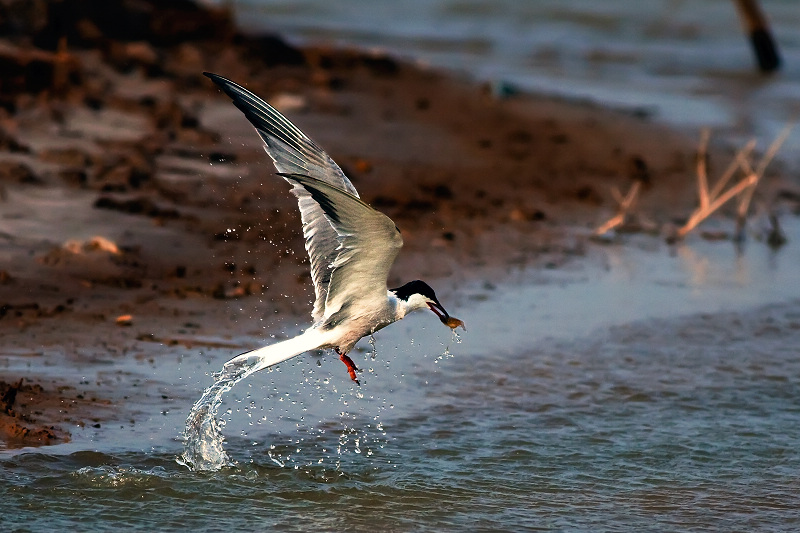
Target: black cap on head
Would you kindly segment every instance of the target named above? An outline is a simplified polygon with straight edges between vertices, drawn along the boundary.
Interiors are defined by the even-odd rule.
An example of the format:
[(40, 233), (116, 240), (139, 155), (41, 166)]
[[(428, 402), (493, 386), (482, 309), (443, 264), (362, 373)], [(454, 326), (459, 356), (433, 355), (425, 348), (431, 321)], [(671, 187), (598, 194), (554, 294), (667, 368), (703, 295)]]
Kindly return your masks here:
[(420, 280), (414, 280), (398, 288), (392, 289), (390, 290), (400, 299), (406, 301), (414, 294), (419, 294), (428, 298), (437, 303), (438, 303), (434, 290), (426, 283)]

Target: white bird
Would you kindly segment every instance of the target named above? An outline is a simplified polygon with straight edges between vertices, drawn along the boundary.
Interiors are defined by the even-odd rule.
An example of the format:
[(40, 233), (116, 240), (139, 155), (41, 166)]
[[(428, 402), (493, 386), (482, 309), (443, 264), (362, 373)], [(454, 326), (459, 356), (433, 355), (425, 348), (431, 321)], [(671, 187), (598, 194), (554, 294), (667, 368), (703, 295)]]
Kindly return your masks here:
[(403, 243), (399, 230), (391, 219), (363, 202), (351, 182), (331, 157), (273, 107), (250, 91), (221, 76), (204, 73), (229, 96), (258, 132), (280, 176), (293, 185), (292, 193), (297, 196), (316, 297), (312, 313), (313, 325), (296, 337), (243, 354), (228, 361), (222, 369), (233, 371), (245, 364), (248, 375), (311, 350), (333, 348), (347, 367), (350, 377), (358, 383), (356, 366), (347, 354), (361, 338), (403, 318), (413, 310), (429, 308), (450, 328), (465, 327), (462, 321), (450, 316), (438, 300), (432, 288), (423, 281), (416, 280), (394, 289), (386, 288), (389, 271)]

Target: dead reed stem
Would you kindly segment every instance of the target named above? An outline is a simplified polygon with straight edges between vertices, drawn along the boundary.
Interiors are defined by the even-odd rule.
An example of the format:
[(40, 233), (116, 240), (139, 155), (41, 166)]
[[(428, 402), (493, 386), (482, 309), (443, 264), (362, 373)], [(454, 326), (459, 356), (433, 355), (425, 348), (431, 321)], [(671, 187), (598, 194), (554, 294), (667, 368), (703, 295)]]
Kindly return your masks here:
[(788, 123), (771, 144), (754, 171), (752, 166), (747, 158), (737, 158), (741, 167), (745, 174), (754, 178), (754, 182), (752, 186), (743, 191), (738, 203), (737, 210), (737, 239), (743, 240), (747, 214), (756, 188), (764, 174), (767, 167), (779, 150), (794, 127), (794, 123)]
[[(708, 130), (704, 129), (701, 135), (698, 151), (697, 173), (699, 206), (690, 216), (685, 225), (677, 230), (676, 237), (681, 239), (732, 198), (739, 196), (739, 201), (737, 207), (737, 233), (740, 238), (746, 221), (747, 214), (756, 187), (760, 181), (768, 165), (775, 156), (795, 125), (791, 122), (781, 132), (772, 143), (754, 171), (749, 159), (756, 144), (755, 140), (750, 141), (736, 153), (734, 158), (725, 171), (709, 191), (708, 185), (707, 166), (707, 149), (709, 138)], [(729, 182), (740, 168), (745, 175), (742, 180), (725, 190)]]
[(612, 192), (619, 205), (617, 213), (594, 231), (594, 235), (602, 235), (615, 228), (622, 225), (625, 221), (635, 201), (641, 187), (641, 182), (637, 179), (632, 185), (627, 194), (623, 198), (618, 188), (613, 188)]

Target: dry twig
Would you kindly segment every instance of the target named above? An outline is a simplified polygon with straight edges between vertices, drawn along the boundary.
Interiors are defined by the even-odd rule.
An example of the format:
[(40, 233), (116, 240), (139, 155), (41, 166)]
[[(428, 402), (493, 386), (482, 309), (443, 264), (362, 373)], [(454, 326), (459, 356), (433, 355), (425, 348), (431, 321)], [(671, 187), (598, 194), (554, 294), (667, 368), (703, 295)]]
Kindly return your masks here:
[(617, 213), (594, 231), (594, 235), (602, 235), (615, 228), (622, 225), (625, 221), (635, 201), (641, 186), (641, 181), (635, 180), (627, 194), (623, 197), (617, 188), (613, 188), (612, 192), (619, 205)]
[(755, 180), (754, 184), (741, 194), (737, 208), (737, 239), (742, 240), (744, 236), (745, 223), (750, 204), (756, 187), (763, 176), (767, 167), (774, 157), (794, 127), (793, 122), (786, 125), (770, 146), (755, 170), (746, 158), (741, 159), (739, 163), (743, 171), (749, 176), (753, 176)]
[[(750, 163), (750, 157), (755, 145), (755, 140), (752, 140), (739, 150), (729, 166), (713, 187), (709, 191), (707, 172), (707, 147), (709, 135), (707, 130), (703, 131), (698, 152), (697, 171), (699, 206), (690, 216), (686, 223), (676, 233), (676, 238), (682, 238), (698, 225), (726, 203), (733, 198), (740, 195), (737, 211), (737, 233), (741, 236), (749, 207), (755, 188), (763, 176), (766, 168), (790, 133), (794, 125), (789, 123), (773, 142), (755, 170)], [(742, 170), (745, 175), (743, 179), (725, 190), (725, 188), (738, 169)]]

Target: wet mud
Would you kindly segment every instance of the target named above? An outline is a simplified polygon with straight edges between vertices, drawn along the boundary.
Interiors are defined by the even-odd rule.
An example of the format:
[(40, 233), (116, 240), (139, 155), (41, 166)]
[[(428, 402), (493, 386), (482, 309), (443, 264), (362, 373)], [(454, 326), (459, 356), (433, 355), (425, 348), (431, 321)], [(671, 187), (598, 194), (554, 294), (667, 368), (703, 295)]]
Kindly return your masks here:
[[(239, 82), (274, 104), (338, 161), (366, 201), (394, 219), (406, 243), (389, 280), (391, 286), (415, 277), (441, 280), (436, 290), (443, 300), (457, 293), (461, 283), (500, 278), (521, 268), (559, 269), (585, 256), (591, 230), (615, 212), (614, 186), (626, 190), (635, 180), (644, 183), (639, 207), (658, 228), (682, 222), (696, 203), (694, 180), (696, 138), (629, 112), (609, 110), (584, 102), (521, 94), (499, 96), (474, 81), (376, 53), (353, 50), (293, 47), (277, 36), (243, 35), (226, 12), (177, 1), (162, 9), (153, 2), (47, 2), (6, 2), (0, 11), (0, 66), (0, 323), (2, 378), (2, 436), (8, 446), (48, 444), (69, 439), (69, 426), (103, 424), (105, 420), (135, 418), (133, 382), (118, 375), (113, 385), (93, 377), (109, 358), (159, 358), (171, 345), (229, 347), (233, 355), (244, 349), (239, 338), (265, 337), (288, 324), (305, 324), (312, 294), (296, 206), (286, 184), (276, 176), (256, 134), (240, 113), (201, 73), (213, 71)], [(779, 165), (765, 185), (764, 198), (798, 209), (798, 187), (780, 175)], [(734, 149), (722, 145), (711, 147), (712, 164), (725, 165)]]

